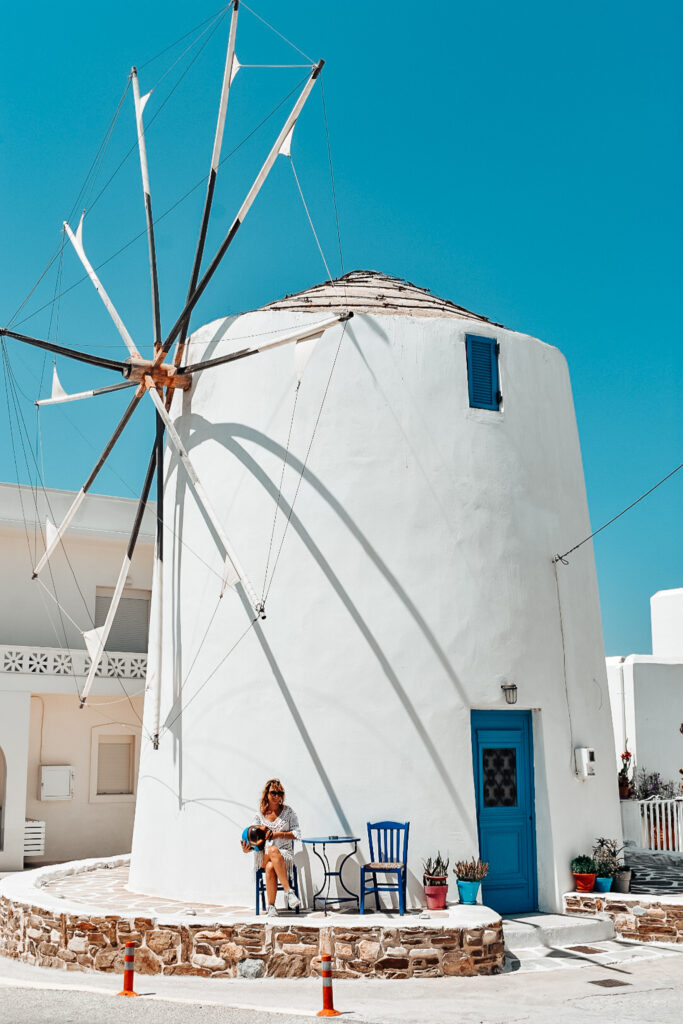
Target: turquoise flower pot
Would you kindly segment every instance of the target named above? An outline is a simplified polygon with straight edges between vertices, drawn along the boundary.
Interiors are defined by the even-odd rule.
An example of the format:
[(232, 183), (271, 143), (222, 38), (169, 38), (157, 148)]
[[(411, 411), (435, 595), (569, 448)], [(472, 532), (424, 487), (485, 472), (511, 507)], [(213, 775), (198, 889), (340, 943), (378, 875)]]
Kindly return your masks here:
[(464, 881), (458, 880), (457, 885), (460, 903), (472, 905), (476, 903), (479, 889), (481, 881)]
[(598, 892), (610, 892), (612, 888), (612, 883), (613, 881), (612, 877), (596, 877), (593, 891)]

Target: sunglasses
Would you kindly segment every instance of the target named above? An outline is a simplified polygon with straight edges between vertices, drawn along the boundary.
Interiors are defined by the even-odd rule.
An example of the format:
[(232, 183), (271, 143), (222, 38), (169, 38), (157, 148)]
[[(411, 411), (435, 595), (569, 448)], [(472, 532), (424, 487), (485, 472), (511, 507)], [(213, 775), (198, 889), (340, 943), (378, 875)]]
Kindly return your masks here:
[(284, 791), (280, 790), (271, 790), (273, 789), (269, 790), (269, 795), (282, 796), (284, 796)]

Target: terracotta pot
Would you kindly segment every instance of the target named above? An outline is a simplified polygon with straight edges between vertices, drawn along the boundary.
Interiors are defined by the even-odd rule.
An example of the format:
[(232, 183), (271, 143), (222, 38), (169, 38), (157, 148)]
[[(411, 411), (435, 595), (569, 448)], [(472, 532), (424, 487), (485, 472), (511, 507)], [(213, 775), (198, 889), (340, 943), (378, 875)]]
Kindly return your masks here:
[(618, 781), (619, 789), (619, 795), (620, 799), (624, 800), (629, 798), (630, 790), (630, 783), (628, 779), (622, 779), (620, 776)]
[[(446, 908), (446, 904), (448, 889), (447, 879), (444, 875), (443, 882), (440, 876), (435, 876), (432, 880), (432, 876), (425, 876), (424, 891), (428, 910), (442, 910)], [(442, 882), (442, 884), (437, 883)]]
[(576, 891), (581, 892), (589, 892), (593, 891), (596, 877), (596, 873), (579, 873), (573, 872), (576, 885)]

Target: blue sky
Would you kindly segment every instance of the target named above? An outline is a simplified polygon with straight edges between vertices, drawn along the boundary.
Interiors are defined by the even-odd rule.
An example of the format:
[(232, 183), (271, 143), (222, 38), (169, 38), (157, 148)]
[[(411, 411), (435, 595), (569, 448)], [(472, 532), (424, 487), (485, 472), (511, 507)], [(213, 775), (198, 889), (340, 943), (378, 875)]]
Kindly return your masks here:
[[(407, 278), (476, 311), (560, 347), (570, 364), (593, 529), (599, 526), (683, 460), (679, 302), (682, 274), (683, 207), (681, 201), (683, 90), (678, 49), (683, 19), (680, 4), (668, 0), (646, 7), (631, 0), (550, 4), (531, 2), (322, 4), (311, 0), (254, 0), (250, 5), (313, 58), (325, 57), (324, 81), (346, 269), (373, 268)], [(68, 216), (135, 63), (139, 66), (142, 92), (155, 87), (146, 114), (149, 156), (155, 216), (164, 212), (207, 173), (227, 31), (226, 17), (183, 56), (196, 32), (149, 64), (158, 52), (218, 10), (219, 3), (127, 2), (105, 6), (70, 0), (57, 5), (40, 2), (6, 9), (3, 19), (3, 75), (0, 85), (1, 323), (7, 324), (60, 243), (61, 221)], [(683, 585), (682, 471), (594, 541), (607, 654), (650, 651), (649, 594)], [(286, 161), (280, 161), (193, 319), (194, 324), (268, 301), (326, 277)], [(89, 200), (84, 237), (90, 260), (97, 266), (145, 228), (136, 152), (132, 153), (97, 202), (98, 194), (135, 140), (129, 91)], [(79, 488), (127, 399), (113, 396), (41, 413), (43, 455), (48, 485)], [(292, 154), (333, 274), (339, 265), (321, 101), (316, 91), (298, 125)], [(202, 186), (157, 225), (163, 321), (169, 327), (185, 292), (203, 196)], [(240, 71), (234, 86), (223, 154), (230, 152), (307, 73), (303, 68)], [(101, 275), (136, 340), (152, 334), (144, 237), (107, 264)], [(87, 282), (68, 292), (59, 303), (59, 341), (120, 357), (122, 345)], [(222, 168), (209, 250), (220, 240), (282, 117), (282, 110), (238, 150)], [(96, 488), (107, 493), (137, 494), (147, 457), (147, 432), (142, 423), (125, 437)], [(241, 63), (296, 63), (305, 60), (243, 8), (237, 52)], [(14, 347), (12, 361), (28, 430), (35, 435), (34, 397), (42, 375), (46, 392), (51, 362)], [(54, 294), (57, 262), (13, 322), (18, 330), (42, 337), (57, 330), (56, 307), (39, 310)], [(67, 391), (112, 381), (75, 365), (60, 368)], [(74, 255), (65, 251), (61, 281), (64, 288), (81, 278)], [(16, 479), (10, 445), (0, 451), (0, 480)]]

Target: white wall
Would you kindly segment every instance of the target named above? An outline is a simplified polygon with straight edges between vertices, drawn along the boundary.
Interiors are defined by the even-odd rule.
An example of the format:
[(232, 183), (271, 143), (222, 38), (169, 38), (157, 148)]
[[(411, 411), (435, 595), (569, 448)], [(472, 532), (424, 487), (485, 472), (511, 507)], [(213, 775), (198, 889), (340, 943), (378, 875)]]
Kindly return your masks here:
[[(471, 708), (504, 708), (500, 683), (511, 679), (519, 686), (519, 708), (534, 708), (540, 906), (556, 910), (570, 882), (570, 857), (589, 849), (596, 835), (621, 835), (593, 549), (587, 543), (555, 572), (552, 557), (590, 532), (578, 439), (566, 362), (558, 351), (524, 335), (495, 328), (475, 331), (498, 338), (504, 409), (498, 414), (468, 408), (464, 335), (473, 325), (458, 320), (356, 315), (346, 331), (267, 603), (267, 620), (246, 632), (252, 614), (232, 591), (220, 598), (221, 557), (176, 460), (168, 455), (167, 508), (190, 548), (168, 548), (164, 594), (165, 628), (160, 750), (143, 741), (130, 885), (140, 891), (213, 901), (252, 901), (251, 865), (238, 848), (239, 833), (250, 821), (265, 778), (279, 775), (308, 835), (353, 833), (364, 838), (366, 820), (410, 819), (410, 889), (415, 897), (421, 886), (421, 858), (440, 848), (453, 858), (477, 854), (470, 726)], [(292, 348), (206, 372), (172, 408), (198, 468), (256, 588), (261, 592), (294, 394)], [(326, 334), (310, 362), (299, 395), (281, 507), (293, 499), (337, 348), (341, 327)], [(245, 338), (317, 319), (304, 314), (260, 312), (207, 326), (194, 337), (192, 358), (243, 348)], [(573, 775), (573, 746), (596, 747), (599, 774), (583, 783)], [(276, 522), (274, 554), (285, 526), (282, 513)], [(145, 712), (148, 732), (155, 731), (151, 702)]]
[(683, 588), (656, 592), (650, 599), (651, 611), (652, 641), (652, 649), (653, 655), (665, 658), (676, 658), (683, 661)]
[(20, 870), (23, 865), (23, 852), (26, 797), (26, 770), (29, 736), (29, 694), (10, 692), (0, 689), (0, 747), (4, 755), (6, 768), (6, 789), (4, 813), (3, 844), (0, 853), (0, 871)]
[(623, 660), (623, 697), (621, 697), (616, 665), (609, 665), (617, 659), (608, 659), (608, 673), (610, 677), (610, 695), (615, 723), (615, 735), (618, 741), (623, 736), (624, 722), (629, 746), (636, 765), (649, 771), (659, 771), (665, 780), (682, 781), (678, 770), (683, 768), (683, 735), (680, 730), (683, 723), (683, 663), (674, 659), (665, 659), (653, 656), (633, 655)]
[[(30, 732), (26, 796), (26, 816), (46, 822), (46, 854), (26, 861), (32, 865), (98, 856), (126, 853), (130, 851), (135, 803), (128, 799), (108, 798), (104, 801), (92, 801), (90, 796), (91, 745), (92, 730), (99, 726), (120, 723), (134, 733), (139, 733), (142, 710), (142, 697), (133, 697), (130, 703), (120, 696), (95, 697), (80, 711), (75, 696), (43, 694), (31, 697)], [(73, 799), (65, 801), (40, 801), (40, 764), (57, 765), (72, 765), (75, 771)]]
[[(46, 515), (50, 512), (55, 520), (61, 521), (74, 496), (71, 492), (47, 491), (47, 498), (41, 494), (37, 519), (28, 488), (21, 489), (27, 522), (26, 529), (21, 516), (20, 488), (6, 484), (0, 484), (0, 555), (3, 571), (0, 593), (0, 644), (84, 648), (83, 636), (70, 620), (69, 616), (85, 631), (94, 623), (96, 587), (114, 587), (118, 576), (135, 512), (136, 501), (94, 495), (87, 497), (66, 534), (65, 544), (67, 555), (60, 547), (50, 560), (50, 568), (43, 571), (40, 579), (56, 595), (66, 614), (62, 614), (39, 581), (31, 579), (33, 568), (44, 549), (41, 533)], [(154, 507), (146, 512), (144, 525), (131, 568), (129, 587), (150, 590), (153, 555)]]
[[(7, 768), (3, 849), (0, 853), (0, 870), (22, 869), (24, 820), (28, 816), (47, 821), (46, 861), (128, 851), (130, 847), (133, 807), (93, 806), (88, 801), (91, 726), (113, 719), (138, 724), (117, 678), (96, 677), (87, 709), (78, 712), (77, 684), (83, 684), (85, 678), (29, 671), (11, 672), (3, 660), (9, 645), (51, 654), (69, 647), (81, 652), (85, 646), (80, 630), (92, 627), (97, 587), (115, 585), (138, 502), (95, 495), (87, 496), (66, 535), (67, 558), (61, 549), (55, 553), (44, 581), (63, 607), (63, 614), (38, 581), (31, 581), (32, 570), (43, 549), (42, 532), (47, 514), (59, 523), (76, 495), (70, 492), (50, 490), (39, 494), (36, 510), (31, 489), (0, 483), (0, 562), (3, 566), (0, 587), (0, 742)], [(43, 763), (73, 764), (77, 767), (75, 800), (69, 802), (45, 803), (38, 801), (38, 768), (40, 755), (40, 698), (44, 701)], [(146, 514), (127, 585), (149, 591), (151, 583), (155, 510), (152, 504)], [(127, 677), (123, 682), (130, 695), (142, 692), (145, 680)], [(139, 714), (141, 710), (141, 697), (132, 696)], [(29, 757), (29, 708), (32, 738)]]

